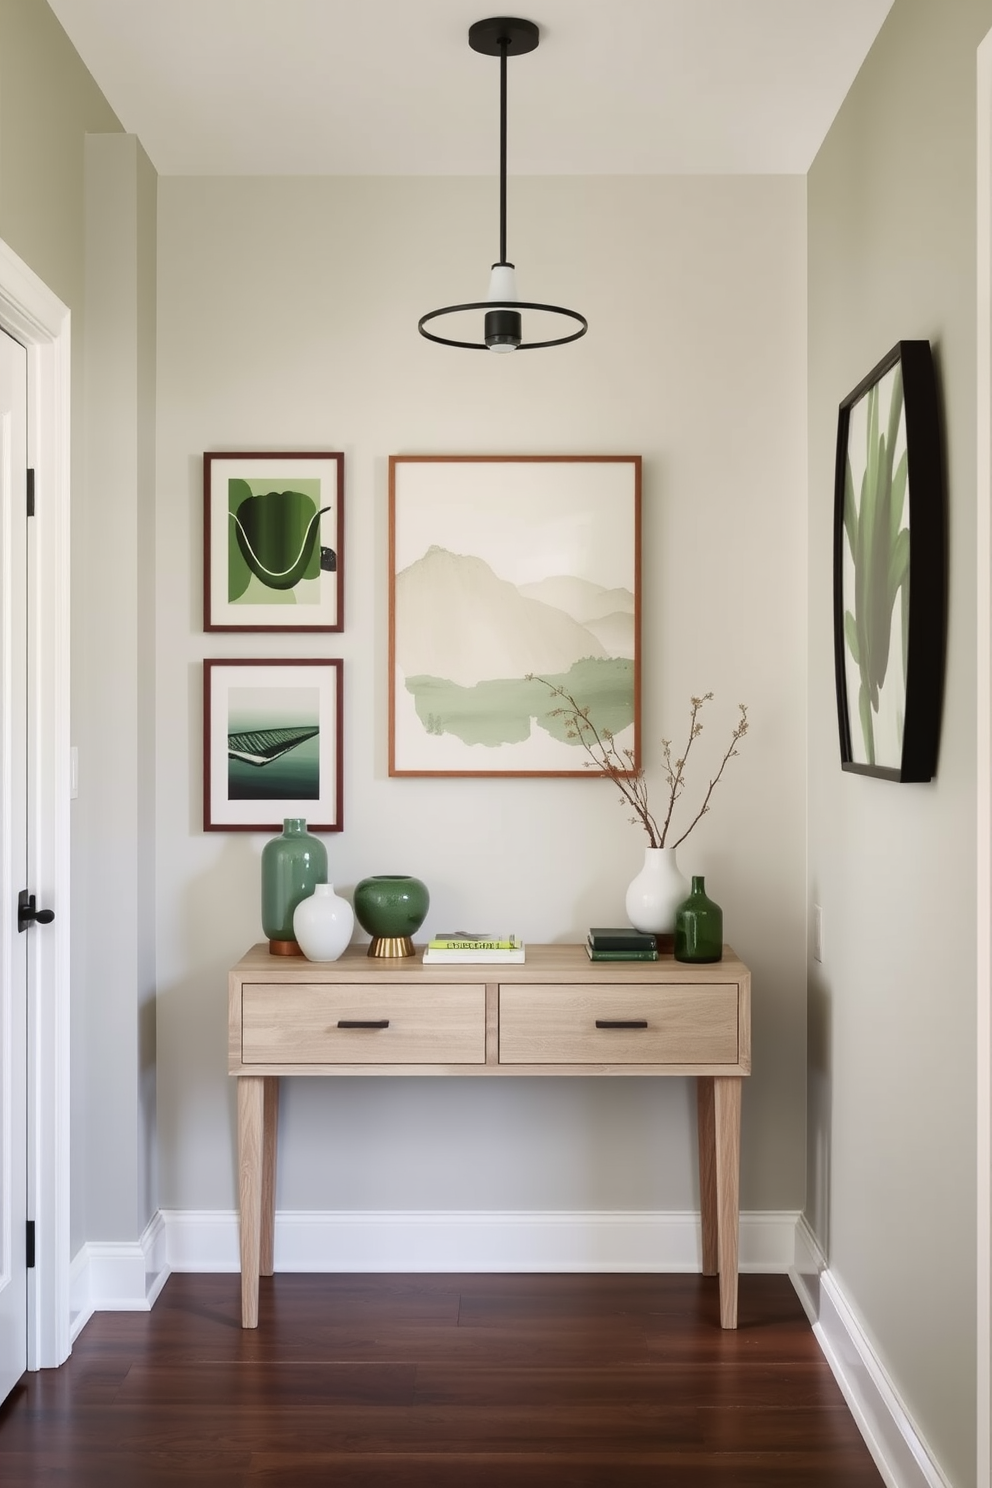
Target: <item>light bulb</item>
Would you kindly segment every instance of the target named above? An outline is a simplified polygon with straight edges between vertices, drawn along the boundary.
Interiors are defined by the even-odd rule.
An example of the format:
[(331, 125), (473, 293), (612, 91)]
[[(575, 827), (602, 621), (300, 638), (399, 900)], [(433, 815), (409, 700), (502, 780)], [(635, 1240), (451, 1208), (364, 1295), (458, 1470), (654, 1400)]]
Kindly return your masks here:
[[(509, 309), (501, 308), (488, 311), (485, 317), (485, 343), (490, 351), (501, 353), (513, 351), (518, 348), (522, 339), (522, 329), (520, 312)], [(492, 265), (488, 301), (500, 306), (517, 302), (514, 264), (501, 262)]]

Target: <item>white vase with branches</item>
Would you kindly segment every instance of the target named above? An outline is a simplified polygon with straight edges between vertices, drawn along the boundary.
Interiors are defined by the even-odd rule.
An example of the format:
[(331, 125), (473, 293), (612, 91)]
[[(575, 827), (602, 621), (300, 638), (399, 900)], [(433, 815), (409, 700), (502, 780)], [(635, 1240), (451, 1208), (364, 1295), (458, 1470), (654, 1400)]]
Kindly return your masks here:
[(631, 924), (636, 930), (657, 935), (674, 935), (677, 907), (688, 897), (690, 890), (689, 882), (678, 867), (675, 846), (649, 847), (644, 848), (644, 865), (628, 887), (625, 898), (625, 909)]
[(713, 699), (712, 691), (690, 699), (690, 729), (681, 758), (673, 758), (671, 740), (662, 739), (662, 761), (668, 792), (666, 813), (660, 826), (649, 806), (647, 783), (642, 765), (636, 763), (632, 749), (619, 749), (610, 730), (599, 730), (591, 720), (589, 708), (581, 706), (565, 688), (537, 677), (560, 701), (550, 714), (565, 721), (567, 737), (582, 745), (587, 755), (586, 766), (608, 778), (619, 790), (622, 802), (634, 811), (629, 820), (644, 829), (648, 838), (643, 867), (628, 888), (624, 907), (633, 927), (645, 933), (673, 935), (677, 907), (688, 897), (690, 884), (678, 868), (675, 851), (710, 808), (710, 800), (729, 760), (738, 753), (737, 745), (748, 731), (747, 706), (739, 703), (739, 718), (717, 771), (710, 780), (699, 810), (674, 842), (669, 843), (675, 806), (685, 789), (685, 767), (695, 741), (704, 728), (699, 716), (706, 703)]

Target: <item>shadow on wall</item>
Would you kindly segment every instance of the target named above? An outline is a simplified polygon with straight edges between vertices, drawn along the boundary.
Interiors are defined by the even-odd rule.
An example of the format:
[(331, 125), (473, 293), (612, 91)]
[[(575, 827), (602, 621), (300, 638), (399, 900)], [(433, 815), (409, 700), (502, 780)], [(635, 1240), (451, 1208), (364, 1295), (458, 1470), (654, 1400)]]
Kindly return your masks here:
[(807, 1004), (808, 1076), (807, 1178), (805, 1212), (808, 1223), (825, 1257), (829, 1259), (830, 1173), (832, 1117), (832, 1084), (830, 1062), (831, 1038), (832, 996), (818, 963), (814, 963), (808, 981)]

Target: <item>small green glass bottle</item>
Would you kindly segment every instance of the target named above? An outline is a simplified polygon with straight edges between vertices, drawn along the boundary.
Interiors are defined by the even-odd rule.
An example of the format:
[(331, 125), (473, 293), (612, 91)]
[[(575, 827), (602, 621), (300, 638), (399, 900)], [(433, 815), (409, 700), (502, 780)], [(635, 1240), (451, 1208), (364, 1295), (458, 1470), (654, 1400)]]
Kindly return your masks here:
[(263, 931), (269, 940), (271, 954), (302, 955), (293, 928), (294, 910), (303, 899), (313, 894), (316, 883), (327, 883), (327, 852), (323, 843), (307, 832), (305, 818), (284, 819), (283, 835), (268, 841), (262, 850), (261, 873), (261, 899)]
[(723, 947), (723, 913), (721, 908), (705, 894), (704, 876), (692, 876), (690, 896), (676, 910), (674, 945), (674, 956), (677, 961), (692, 963), (707, 963), (721, 960)]

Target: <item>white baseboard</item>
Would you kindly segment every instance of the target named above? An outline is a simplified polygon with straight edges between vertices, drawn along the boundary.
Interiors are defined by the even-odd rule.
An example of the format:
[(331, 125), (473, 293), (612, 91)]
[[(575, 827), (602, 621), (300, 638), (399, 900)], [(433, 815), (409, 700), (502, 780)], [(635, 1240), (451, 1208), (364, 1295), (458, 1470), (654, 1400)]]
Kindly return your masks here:
[(70, 1342), (74, 1340), (95, 1311), (150, 1311), (169, 1274), (167, 1259), (167, 1232), (161, 1213), (156, 1212), (137, 1243), (87, 1242), (73, 1260), (70, 1271)]
[(795, 1262), (790, 1274), (816, 1337), (882, 1477), (889, 1488), (951, 1488), (894, 1387), (838, 1283), (830, 1271), (804, 1216), (800, 1218), (796, 1231)]
[[(508, 1212), (284, 1211), (276, 1214), (275, 1268), (287, 1272), (607, 1272), (692, 1271), (701, 1268), (700, 1216), (695, 1212)], [(235, 1211), (166, 1211), (162, 1215), (166, 1236), (166, 1258), (170, 1271), (238, 1271), (238, 1217)], [(742, 1213), (740, 1232), (740, 1266), (743, 1271), (788, 1272), (795, 1254), (796, 1212)]]

